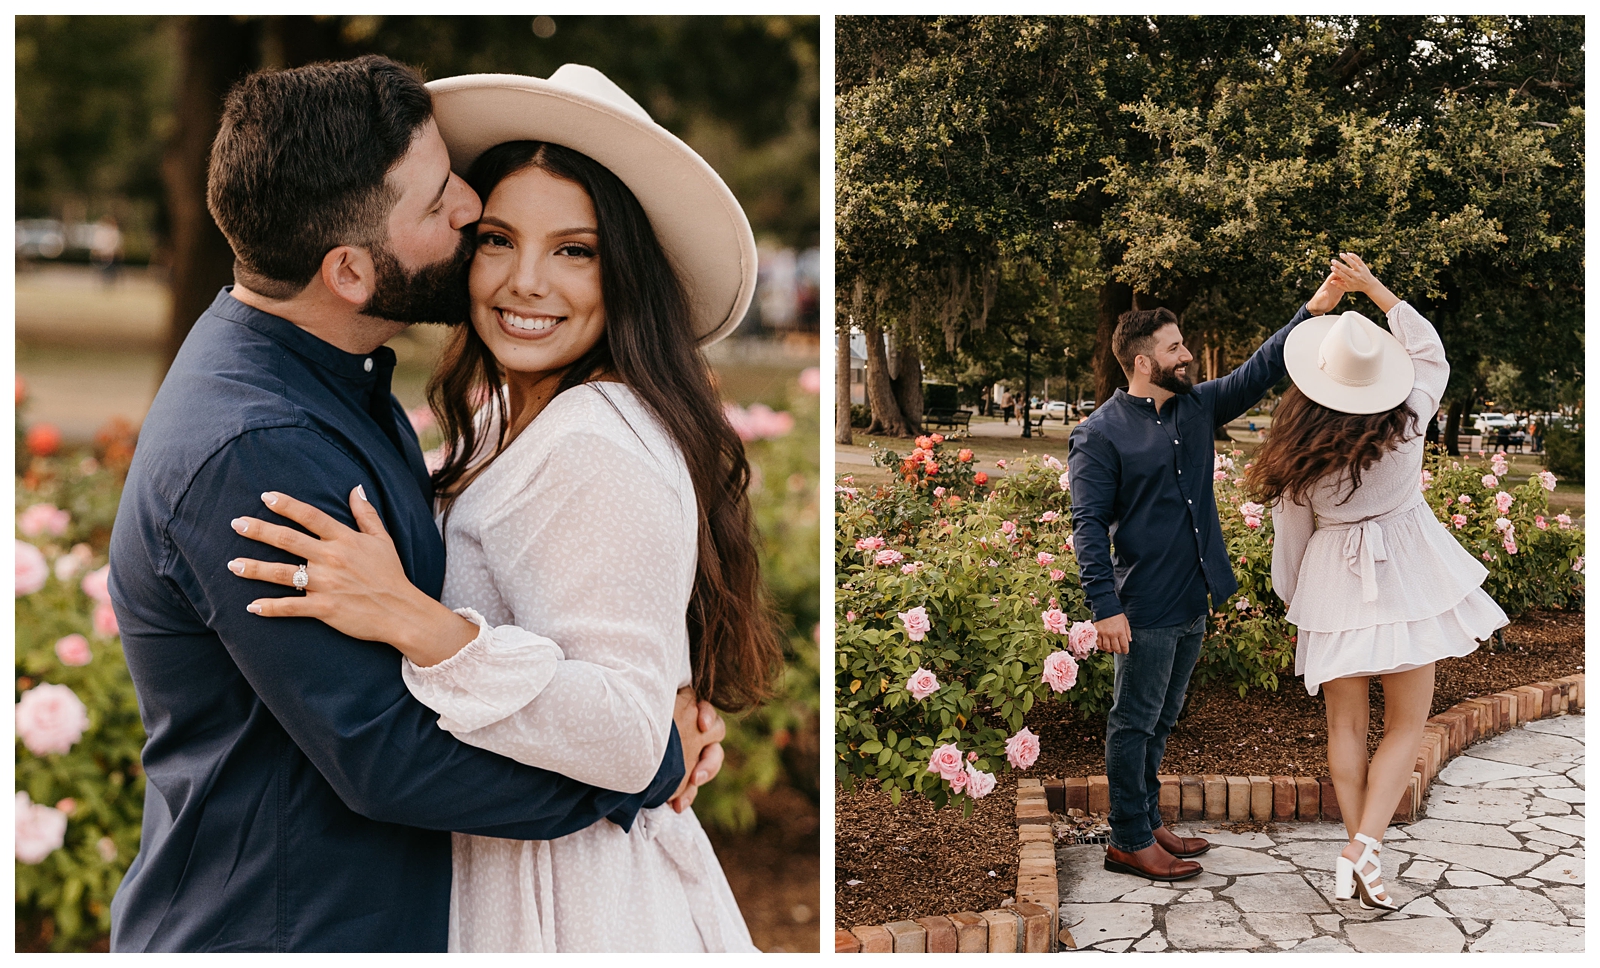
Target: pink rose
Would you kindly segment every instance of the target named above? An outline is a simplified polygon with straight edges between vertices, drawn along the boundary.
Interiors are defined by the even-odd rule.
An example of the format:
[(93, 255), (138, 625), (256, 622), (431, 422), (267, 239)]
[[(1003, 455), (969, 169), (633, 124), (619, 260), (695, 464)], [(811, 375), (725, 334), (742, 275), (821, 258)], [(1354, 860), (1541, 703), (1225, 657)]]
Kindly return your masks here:
[(1541, 515), (1536, 515), (1535, 522), (1535, 526), (1541, 530), (1548, 530), (1548, 525), (1546, 519)]
[(968, 751), (966, 758), (969, 763), (977, 762), (978, 757), (978, 753), (975, 751)]
[(1092, 622), (1081, 621), (1073, 624), (1068, 633), (1068, 642), (1069, 648), (1075, 658), (1080, 660), (1085, 658), (1097, 649), (1098, 631)]
[(18, 515), (17, 522), (18, 529), (24, 536), (33, 537), (46, 533), (56, 536), (64, 535), (70, 523), (70, 513), (47, 503), (38, 503), (30, 506)]
[(1026, 770), (1036, 762), (1040, 753), (1039, 737), (1025, 727), (1007, 740), (1005, 747), (1007, 759), (1013, 767), (1019, 770)]
[(927, 633), (931, 628), (931, 623), (924, 606), (917, 606), (906, 612), (896, 613), (904, 625), (908, 635), (912, 641), (922, 641)]
[(1239, 506), (1240, 514), (1245, 517), (1253, 517), (1260, 518), (1265, 514), (1266, 508), (1261, 504), (1254, 502), (1245, 502)]
[(1059, 475), (1058, 483), (1061, 491), (1066, 491), (1070, 490), (1069, 482), (1070, 476), (1070, 471), (1064, 471)]
[(1572, 567), (1573, 571), (1581, 573), (1584, 571), (1584, 556), (1579, 556), (1574, 559)]
[(950, 784), (952, 793), (962, 793), (966, 787), (969, 778), (964, 769), (962, 771), (948, 777), (944, 777)]
[(1251, 516), (1244, 517), (1244, 522), (1247, 528), (1254, 529), (1259, 529), (1263, 523), (1261, 517)]
[(1547, 491), (1554, 491), (1557, 483), (1557, 479), (1550, 471), (1541, 471), (1538, 476), (1541, 484)]
[(108, 590), (109, 564), (86, 575), (82, 581), (81, 586), (85, 594), (97, 603), (109, 604), (111, 599)]
[(1000, 527), (1001, 532), (1006, 535), (1009, 536), (1015, 533), (1017, 525), (1015, 521), (1007, 520), (1002, 523)]
[(853, 611), (846, 611), (846, 622), (852, 622), (856, 621), (857, 617), (857, 613)]
[(1507, 531), (1512, 529), (1512, 522), (1508, 519), (1504, 517), (1497, 517), (1494, 522), (1494, 527), (1499, 531)]
[(64, 583), (69, 582), (81, 570), (85, 568), (92, 562), (93, 552), (89, 545), (82, 543), (77, 543), (69, 552), (58, 557), (54, 563), (53, 570), (58, 580)]
[(1075, 551), (1075, 547), (1073, 535), (1069, 534), (1065, 538), (1062, 546), (1062, 550), (1070, 553)]
[(1065, 574), (1063, 570), (1057, 569), (1052, 569), (1049, 573), (1049, 577), (1052, 582), (1060, 582), (1065, 578)]
[(1036, 556), (1036, 562), (1042, 567), (1048, 566), (1054, 563), (1055, 559), (1054, 555), (1047, 552), (1039, 552)]
[(56, 805), (56, 809), (69, 817), (76, 811), (76, 802), (73, 798), (67, 797), (59, 800)]
[(1057, 459), (1049, 455), (1044, 455), (1041, 462), (1043, 466), (1056, 473), (1061, 473), (1064, 469), (1063, 464)]
[(50, 572), (49, 567), (42, 553), (32, 544), (16, 539), (15, 569), (16, 573), (16, 596), (19, 597), (37, 592), (45, 586)]
[(996, 467), (1000, 469), (1006, 469), (1006, 461), (1003, 459), (998, 459), (995, 463)]
[(1507, 533), (1503, 542), (1503, 546), (1507, 553), (1511, 555), (1517, 555), (1518, 547), (1511, 533)]
[(798, 381), (801, 389), (808, 394), (819, 394), (821, 387), (821, 379), (819, 367), (806, 367), (799, 375)]
[(980, 771), (969, 765), (967, 771), (966, 794), (976, 799), (982, 798), (994, 790), (996, 782), (994, 774)]
[(1425, 491), (1430, 489), (1433, 476), (1430, 471), (1425, 469), (1421, 471), (1420, 482), (1420, 490)]
[(443, 468), (447, 458), (446, 449), (441, 446), (423, 453), (425, 467), (430, 474), (435, 473)]
[(1495, 502), (1498, 511), (1503, 514), (1509, 511), (1514, 501), (1513, 496), (1506, 492), (1500, 491), (1495, 496)]
[(941, 687), (934, 673), (919, 666), (908, 680), (906, 688), (918, 702), (923, 700), (937, 691)]
[(916, 573), (921, 567), (921, 562), (910, 562), (901, 566), (901, 573), (908, 575)]
[(88, 640), (80, 634), (72, 633), (59, 639), (55, 645), (55, 652), (61, 662), (68, 666), (84, 666), (90, 663), (93, 657)]
[(1067, 616), (1058, 608), (1054, 607), (1040, 614), (1047, 631), (1056, 634), (1063, 634), (1067, 632), (1069, 624)]
[(16, 822), (15, 851), (17, 860), (29, 864), (37, 864), (63, 845), (67, 822), (66, 816), (56, 809), (46, 805), (33, 803), (26, 791), (17, 791), (16, 796)]
[(1214, 482), (1221, 482), (1227, 480), (1228, 476), (1227, 472), (1222, 470), (1215, 470), (1213, 476)]
[(16, 705), (16, 729), (18, 737), (30, 751), (39, 756), (68, 752), (90, 725), (85, 706), (68, 686), (45, 683), (24, 692)]
[(426, 406), (420, 406), (406, 411), (407, 418), (416, 434), (421, 435), (436, 426), (436, 419), (430, 407)]
[(946, 439), (942, 434), (935, 432), (930, 435), (931, 439), (936, 443), (941, 443)]
[(1571, 520), (1570, 516), (1564, 513), (1556, 515), (1556, 520), (1560, 529), (1568, 529), (1571, 525)]
[(1037, 520), (1041, 523), (1049, 523), (1058, 519), (1059, 515), (1056, 511), (1051, 510), (1043, 513)]
[(1051, 654), (1044, 662), (1042, 680), (1058, 693), (1064, 692), (1072, 688), (1076, 683), (1078, 668), (1077, 663), (1068, 651), (1058, 651)]
[(876, 552), (873, 560), (875, 565), (879, 566), (896, 565), (903, 561), (904, 556), (901, 552), (891, 549), (884, 549)]
[(99, 603), (95, 607), (92, 614), (92, 630), (98, 636), (105, 638), (115, 637), (118, 633), (118, 624), (113, 607), (107, 603)]
[(1460, 504), (1472, 504), (1472, 499), (1469, 495), (1461, 494), (1456, 501)]
[(931, 755), (927, 772), (937, 772), (945, 781), (950, 781), (964, 769), (962, 753), (954, 744), (945, 744), (936, 748)]
[(872, 536), (859, 539), (855, 542), (855, 549), (859, 551), (875, 551), (884, 548), (886, 544), (885, 540), (880, 536)]
[(1462, 529), (1467, 523), (1467, 519), (1465, 515), (1457, 513), (1451, 516), (1451, 522), (1456, 529)]
[(1241, 597), (1236, 603), (1235, 607), (1238, 612), (1244, 612), (1248, 610), (1250, 606), (1250, 604), (1247, 598)]
[(118, 850), (113, 839), (108, 836), (101, 838), (96, 844), (96, 851), (104, 862), (109, 863), (115, 861), (118, 855)]
[(934, 488), (933, 493), (935, 497), (942, 497), (946, 492), (946, 488), (942, 485)]
[(1494, 488), (1498, 486), (1499, 482), (1497, 477), (1492, 474), (1486, 474), (1481, 479), (1482, 485), (1487, 488)]

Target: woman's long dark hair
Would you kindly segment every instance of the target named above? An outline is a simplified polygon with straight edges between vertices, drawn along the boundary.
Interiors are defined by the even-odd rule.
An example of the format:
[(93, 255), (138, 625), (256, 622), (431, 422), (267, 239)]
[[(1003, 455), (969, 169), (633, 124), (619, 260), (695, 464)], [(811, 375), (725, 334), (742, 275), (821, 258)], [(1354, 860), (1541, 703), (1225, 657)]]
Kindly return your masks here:
[[(683, 454), (695, 489), (699, 521), (697, 571), (687, 615), (695, 694), (725, 710), (742, 710), (765, 698), (783, 654), (758, 562), (752, 514), (747, 493), (751, 473), (741, 440), (726, 419), (707, 364), (698, 351), (686, 295), (635, 196), (611, 171), (577, 151), (551, 143), (522, 141), (500, 144), (481, 155), (467, 173), (466, 180), (485, 202), (502, 179), (533, 166), (583, 187), (592, 201), (597, 219), (599, 260), (606, 326), (596, 345), (564, 371), (556, 395), (604, 373), (613, 373), (632, 389), (660, 421)], [(471, 324), (456, 329), (427, 388), (430, 405), (450, 450), (431, 480), (446, 506), (508, 445), (504, 378), (495, 358)], [(496, 418), (491, 424), (474, 422), (475, 404), (486, 399)], [(498, 428), (494, 442), (486, 440), (490, 426)]]
[(1264, 443), (1245, 472), (1246, 487), (1259, 502), (1268, 504), (1285, 495), (1298, 503), (1306, 503), (1313, 486), (1323, 477), (1334, 474), (1347, 475), (1351, 489), (1339, 503), (1347, 502), (1361, 483), (1361, 474), (1404, 440), (1419, 433), (1417, 413), (1405, 402), (1390, 410), (1371, 414), (1353, 414), (1332, 410), (1313, 401), (1291, 384), (1273, 412), (1273, 420)]

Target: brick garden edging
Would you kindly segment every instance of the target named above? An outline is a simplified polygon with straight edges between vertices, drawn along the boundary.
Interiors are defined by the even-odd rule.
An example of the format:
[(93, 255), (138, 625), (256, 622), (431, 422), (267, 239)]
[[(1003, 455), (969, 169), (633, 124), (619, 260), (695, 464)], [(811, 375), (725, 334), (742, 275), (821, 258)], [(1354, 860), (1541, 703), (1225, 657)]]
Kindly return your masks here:
[[(1104, 775), (1060, 780), (1019, 779), (1016, 809), (1019, 856), (1015, 905), (978, 913), (971, 911), (836, 930), (836, 953), (1049, 952), (1058, 949), (1059, 887), (1050, 814), (1075, 809), (1104, 816), (1110, 811), (1107, 779)], [(1427, 789), (1447, 763), (1473, 743), (1500, 734), (1524, 722), (1586, 708), (1583, 673), (1551, 681), (1543, 681), (1460, 702), (1428, 720), (1410, 785), (1397, 808), (1393, 821), (1403, 823), (1417, 820)], [(1342, 820), (1329, 777), (1161, 776), (1160, 809), (1165, 821), (1191, 820), (1236, 821)]]

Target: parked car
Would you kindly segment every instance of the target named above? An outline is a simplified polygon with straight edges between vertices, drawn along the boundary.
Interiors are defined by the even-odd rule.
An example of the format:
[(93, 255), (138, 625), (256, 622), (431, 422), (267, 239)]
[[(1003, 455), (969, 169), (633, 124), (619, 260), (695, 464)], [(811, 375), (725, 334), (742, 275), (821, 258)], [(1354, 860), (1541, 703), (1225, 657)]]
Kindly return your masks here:
[(1091, 399), (1084, 399), (1077, 402), (1074, 407), (1076, 413), (1080, 416), (1086, 416), (1096, 409), (1096, 402)]
[(17, 258), (33, 258), (54, 259), (60, 257), (66, 248), (67, 237), (65, 228), (60, 221), (52, 219), (17, 220), (15, 224), (15, 253)]
[(1492, 412), (1486, 412), (1476, 415), (1474, 422), (1474, 430), (1481, 434), (1491, 434), (1503, 429), (1516, 430), (1519, 426), (1519, 421), (1515, 416)]
[(1068, 407), (1065, 401), (1049, 401), (1044, 408), (1044, 416), (1048, 419), (1062, 420), (1064, 422), (1067, 418)]

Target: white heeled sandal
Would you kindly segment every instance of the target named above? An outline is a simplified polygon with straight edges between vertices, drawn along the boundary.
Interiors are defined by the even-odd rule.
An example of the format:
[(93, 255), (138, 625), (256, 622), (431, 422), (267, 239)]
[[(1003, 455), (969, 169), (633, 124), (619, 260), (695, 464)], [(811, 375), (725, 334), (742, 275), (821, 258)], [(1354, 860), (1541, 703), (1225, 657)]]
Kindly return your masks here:
[[(1381, 866), (1378, 854), (1382, 846), (1381, 842), (1365, 834), (1357, 833), (1354, 839), (1364, 845), (1360, 857), (1354, 862), (1340, 854), (1336, 862), (1335, 900), (1349, 900), (1359, 891), (1361, 908), (1368, 909), (1398, 910), (1398, 906), (1386, 897), (1378, 897), (1387, 893), (1381, 881)], [(1367, 873), (1360, 873), (1370, 863), (1372, 870)]]

